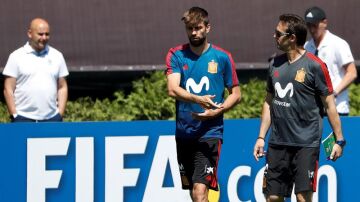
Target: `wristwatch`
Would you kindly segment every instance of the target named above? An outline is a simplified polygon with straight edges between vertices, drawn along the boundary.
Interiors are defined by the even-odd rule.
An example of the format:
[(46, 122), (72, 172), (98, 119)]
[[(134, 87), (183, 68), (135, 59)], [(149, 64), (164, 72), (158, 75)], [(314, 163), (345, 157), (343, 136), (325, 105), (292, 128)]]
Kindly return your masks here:
[(346, 144), (346, 140), (337, 140), (336, 143), (337, 144), (341, 147), (343, 148)]

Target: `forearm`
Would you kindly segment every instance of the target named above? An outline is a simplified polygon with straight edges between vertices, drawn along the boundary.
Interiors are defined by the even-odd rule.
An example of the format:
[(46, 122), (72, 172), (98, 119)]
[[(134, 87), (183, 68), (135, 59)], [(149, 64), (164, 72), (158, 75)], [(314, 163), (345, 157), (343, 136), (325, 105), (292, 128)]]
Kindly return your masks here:
[(340, 119), (337, 111), (336, 108), (334, 97), (333, 95), (328, 95), (330, 96), (322, 96), (321, 98), (328, 116), (328, 120), (334, 133), (337, 140), (341, 140), (344, 139), (342, 132)]
[(4, 95), (8, 111), (10, 115), (18, 113), (16, 111), (16, 108), (14, 96), (13, 92), (9, 89), (6, 89), (5, 87), (4, 91)]
[(267, 93), (264, 104), (263, 105), (261, 117), (261, 123), (259, 132), (258, 137), (266, 139), (265, 138), (268, 130), (269, 130), (271, 123), (270, 105), (271, 101), (272, 103), (273, 96), (271, 93)]
[(336, 96), (346, 89), (355, 79), (352, 75), (345, 75), (343, 79), (337, 87), (335, 88), (334, 89), (335, 93), (334, 91), (335, 96)]
[(261, 123), (259, 132), (258, 137), (265, 139), (266, 137), (267, 132), (269, 129), (271, 124), (271, 120), (270, 111), (268, 103), (265, 102), (263, 106), (261, 118)]
[(190, 93), (184, 89), (179, 86), (176, 86), (170, 89), (168, 93), (169, 95), (177, 100), (183, 101), (185, 102), (189, 102), (198, 103), (198, 98), (199, 96)]
[(335, 107), (331, 108), (328, 108), (327, 110), (328, 120), (334, 133), (337, 140), (343, 140), (344, 138), (342, 132), (341, 126), (341, 122), (339, 116)]
[[(261, 120), (261, 123), (259, 132), (258, 137), (255, 144), (253, 154), (254, 158), (258, 161), (259, 159), (265, 155), (264, 147), (265, 145), (265, 141), (266, 135), (271, 123), (271, 118), (270, 114), (269, 105), (267, 101), (265, 101), (263, 105)], [(266, 100), (268, 100), (269, 96), (269, 94), (268, 93)]]
[(335, 96), (338, 94), (339, 94), (347, 88), (357, 77), (357, 72), (356, 67), (354, 63), (351, 63), (344, 67), (346, 71), (344, 76), (339, 85), (334, 88), (335, 94), (334, 92)]
[(230, 92), (231, 92), (228, 97), (227, 97), (222, 105), (222, 107), (223, 113), (229, 110), (234, 107), (234, 106), (240, 102), (241, 98), (241, 94), (240, 87), (238, 86), (233, 87)]
[(67, 88), (62, 88), (58, 90), (58, 107), (60, 115), (62, 115), (63, 116), (65, 112), (67, 100), (68, 98), (68, 92)]
[(216, 117), (223, 114), (234, 107), (235, 106), (239, 103), (241, 99), (241, 95), (240, 88), (239, 86), (236, 86), (229, 90), (230, 93), (225, 100), (220, 106), (220, 107), (214, 109), (213, 107), (212, 112), (214, 113), (214, 117)]

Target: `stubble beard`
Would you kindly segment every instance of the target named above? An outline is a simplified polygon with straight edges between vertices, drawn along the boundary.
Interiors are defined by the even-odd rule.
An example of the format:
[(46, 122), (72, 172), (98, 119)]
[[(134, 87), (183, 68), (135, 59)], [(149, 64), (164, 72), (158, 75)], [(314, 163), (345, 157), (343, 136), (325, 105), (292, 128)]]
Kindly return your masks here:
[(191, 45), (195, 47), (199, 47), (205, 43), (206, 37), (201, 38), (197, 40), (192, 39), (192, 37), (189, 37), (189, 41)]

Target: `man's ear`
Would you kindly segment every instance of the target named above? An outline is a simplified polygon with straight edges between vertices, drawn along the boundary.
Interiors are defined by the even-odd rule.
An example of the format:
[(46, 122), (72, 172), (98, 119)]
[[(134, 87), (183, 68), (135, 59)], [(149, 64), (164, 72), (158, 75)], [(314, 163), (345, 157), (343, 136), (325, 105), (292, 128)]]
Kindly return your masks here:
[(296, 35), (295, 34), (291, 34), (289, 37), (289, 40), (292, 42), (296, 42)]
[(328, 22), (327, 19), (325, 19), (321, 21), (320, 24), (321, 27), (326, 29), (327, 27)]
[(211, 25), (209, 23), (206, 27), (206, 33), (209, 33), (211, 28)]
[(33, 37), (31, 35), (31, 30), (30, 28), (27, 32), (28, 39), (29, 38)]

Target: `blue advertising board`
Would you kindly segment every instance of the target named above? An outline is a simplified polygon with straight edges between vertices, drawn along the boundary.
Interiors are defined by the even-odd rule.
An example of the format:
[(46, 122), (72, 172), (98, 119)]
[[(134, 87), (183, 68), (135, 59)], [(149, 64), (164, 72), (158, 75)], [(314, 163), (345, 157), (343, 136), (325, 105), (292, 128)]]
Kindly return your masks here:
[[(178, 172), (174, 137), (175, 121), (135, 121), (133, 122), (90, 122), (68, 123), (34, 123), (0, 124), (0, 147), (2, 163), (0, 167), (0, 201), (29, 202), (94, 202), (128, 202), (145, 201), (154, 202), (191, 201), (188, 192), (181, 189), (180, 178)], [(265, 201), (261, 191), (263, 172), (265, 164), (265, 158), (256, 163), (252, 155), (253, 148), (257, 135), (260, 123), (260, 119), (244, 119), (242, 120), (225, 120), (225, 126), (224, 143), (222, 147), (218, 173), (221, 188), (220, 201), (224, 202), (255, 201)], [(357, 133), (360, 128), (360, 117), (344, 117), (342, 121), (343, 131), (348, 142), (343, 156), (337, 162), (327, 161), (322, 148), (320, 155), (320, 163), (318, 175), (318, 192), (314, 194), (314, 201), (352, 201), (356, 195), (357, 183), (360, 178), (358, 170), (360, 161), (357, 157), (356, 148), (360, 142), (360, 138)], [(325, 118), (324, 123), (324, 136), (332, 131)], [(294, 196), (288, 201), (296, 201)]]

